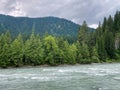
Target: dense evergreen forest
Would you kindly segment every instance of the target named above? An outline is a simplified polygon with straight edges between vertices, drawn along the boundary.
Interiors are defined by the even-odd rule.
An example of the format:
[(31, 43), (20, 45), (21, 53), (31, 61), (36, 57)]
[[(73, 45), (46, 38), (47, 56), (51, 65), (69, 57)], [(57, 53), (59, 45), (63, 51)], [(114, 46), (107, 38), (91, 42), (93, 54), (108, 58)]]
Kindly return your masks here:
[(16, 37), (14, 38), (12, 38), (11, 34), (8, 30), (6, 33), (2, 33), (0, 36), (0, 66), (4, 68), (11, 66), (20, 67), (18, 66), (29, 65), (42, 65), (46, 64), (51, 65), (72, 64), (77, 64), (75, 63), (83, 64), (98, 63), (102, 62), (106, 62), (110, 61), (111, 62), (115, 62), (119, 60), (120, 58), (120, 13), (118, 10), (114, 16), (115, 17), (109, 16), (108, 18), (104, 18), (104, 20), (102, 24), (100, 22), (98, 28), (93, 32), (89, 32), (89, 29), (86, 22), (84, 21), (82, 25), (79, 29), (78, 35), (78, 39), (77, 41), (73, 43), (69, 43), (65, 38), (61, 37), (59, 37), (47, 34), (47, 33), (43, 36), (34, 33), (34, 27), (31, 34), (28, 38), (24, 39), (21, 33)]

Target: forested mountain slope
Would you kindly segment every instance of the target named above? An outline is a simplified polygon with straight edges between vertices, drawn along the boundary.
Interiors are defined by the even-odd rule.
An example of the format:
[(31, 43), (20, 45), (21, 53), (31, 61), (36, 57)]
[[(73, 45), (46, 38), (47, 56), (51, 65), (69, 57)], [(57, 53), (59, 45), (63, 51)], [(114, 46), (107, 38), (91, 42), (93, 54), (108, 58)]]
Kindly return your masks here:
[[(52, 17), (46, 17), (36, 18), (20, 17), (14, 17), (6, 15), (2, 15), (1, 13), (0, 18), (0, 33), (6, 32), (8, 30), (12, 33), (10, 34), (17, 35), (19, 33), (21, 33), (25, 35), (30, 35), (33, 28), (35, 33), (43, 35), (46, 31), (47, 32), (50, 34), (57, 36), (61, 36), (76, 38), (77, 36), (79, 25), (72, 22), (68, 20), (62, 18)], [(90, 31), (95, 30), (90, 28), (89, 27)]]

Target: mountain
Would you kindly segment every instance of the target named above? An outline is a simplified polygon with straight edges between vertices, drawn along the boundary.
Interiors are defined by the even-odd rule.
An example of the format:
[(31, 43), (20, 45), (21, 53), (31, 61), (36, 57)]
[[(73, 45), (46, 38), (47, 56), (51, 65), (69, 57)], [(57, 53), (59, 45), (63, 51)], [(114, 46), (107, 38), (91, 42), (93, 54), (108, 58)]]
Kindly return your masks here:
[[(75, 37), (77, 37), (78, 29), (80, 25), (76, 24), (71, 21), (61, 18), (53, 17), (46, 17), (36, 18), (20, 17), (16, 17), (5, 15), (0, 14), (0, 33), (5, 32), (8, 30), (10, 31), (12, 35), (17, 35), (19, 33), (23, 33), (21, 34), (27, 35), (31, 34), (31, 30), (32, 32), (33, 28), (35, 33), (43, 35), (46, 31), (47, 32), (50, 34), (57, 36), (73, 37), (77, 38)], [(91, 30), (94, 30), (90, 28), (88, 28)]]

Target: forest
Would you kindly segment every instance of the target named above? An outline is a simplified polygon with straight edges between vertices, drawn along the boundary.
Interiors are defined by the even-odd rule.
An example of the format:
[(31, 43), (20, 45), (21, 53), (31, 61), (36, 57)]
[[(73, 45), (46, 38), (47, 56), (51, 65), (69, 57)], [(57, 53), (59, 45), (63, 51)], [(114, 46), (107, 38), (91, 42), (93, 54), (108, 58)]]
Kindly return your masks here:
[(105, 17), (102, 24), (99, 21), (99, 25), (98, 27), (95, 31), (91, 32), (88, 29), (87, 23), (85, 20), (80, 28), (79, 27), (78, 34), (78, 39), (72, 43), (69, 43), (65, 38), (58, 36), (59, 37), (47, 34), (49, 33), (45, 33), (42, 37), (40, 34), (35, 34), (34, 31), (35, 33), (34, 27), (30, 36), (24, 39), (21, 33), (19, 33), (16, 38), (15, 36), (13, 39), (13, 37), (9, 31), (8, 31), (5, 33), (0, 34), (0, 67), (6, 68), (11, 66), (16, 67), (18, 67), (26, 65), (30, 65), (34, 66), (39, 65), (49, 65), (54, 66), (64, 64), (87, 64), (94, 63), (111, 62), (115, 62), (119, 61), (120, 57), (120, 11), (117, 11), (113, 18), (111, 15), (107, 18)]

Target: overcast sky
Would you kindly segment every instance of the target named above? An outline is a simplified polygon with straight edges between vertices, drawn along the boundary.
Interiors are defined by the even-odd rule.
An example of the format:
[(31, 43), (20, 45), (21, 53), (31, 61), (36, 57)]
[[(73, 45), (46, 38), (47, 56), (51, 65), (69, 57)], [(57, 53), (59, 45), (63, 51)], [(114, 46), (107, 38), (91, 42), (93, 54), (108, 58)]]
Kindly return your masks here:
[(116, 11), (120, 9), (120, 1), (118, 0), (0, 0), (0, 14), (5, 14), (15, 16), (21, 16), (36, 17), (53, 16), (57, 17), (64, 18), (68, 19), (76, 23), (81, 24), (82, 24), (83, 21), (86, 20), (89, 26), (96, 27), (99, 21), (102, 21), (104, 16), (108, 17), (110, 15), (114, 15)]

